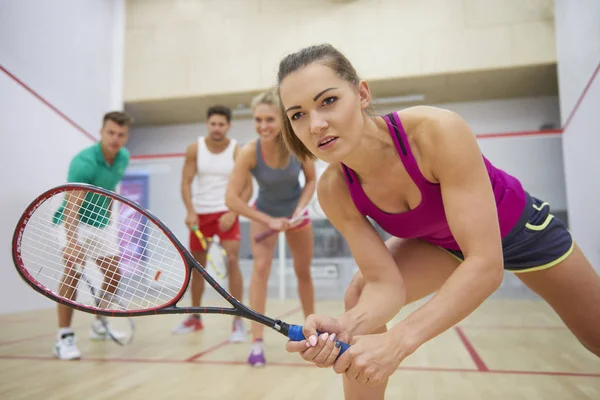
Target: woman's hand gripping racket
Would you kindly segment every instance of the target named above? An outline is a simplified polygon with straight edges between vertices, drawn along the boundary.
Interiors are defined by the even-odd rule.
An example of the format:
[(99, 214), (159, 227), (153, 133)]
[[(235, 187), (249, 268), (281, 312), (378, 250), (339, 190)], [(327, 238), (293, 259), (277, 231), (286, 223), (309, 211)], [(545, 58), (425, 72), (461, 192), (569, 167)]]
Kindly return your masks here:
[[(21, 217), (15, 229), (12, 244), (14, 264), (21, 277), (35, 290), (54, 301), (88, 313), (106, 316), (124, 317), (148, 315), (196, 313), (234, 315), (255, 321), (271, 328), (294, 341), (305, 340), (301, 326), (289, 324), (280, 320), (270, 318), (251, 309), (234, 298), (214, 280), (167, 227), (157, 217), (137, 204), (115, 193), (91, 185), (81, 184), (67, 184), (49, 190), (42, 194), (29, 205)], [(65, 194), (81, 191), (105, 197), (112, 200), (124, 216), (120, 224), (126, 226), (128, 234), (120, 237), (118, 230), (106, 231), (106, 235), (115, 235), (114, 240), (120, 239), (121, 251), (130, 255), (121, 259), (121, 267), (124, 271), (118, 290), (114, 295), (123, 309), (110, 309), (101, 304), (84, 303), (60, 295), (60, 289), (64, 284), (66, 274), (73, 273), (63, 264), (61, 247), (54, 237), (53, 215), (65, 198)], [(177, 303), (183, 296), (189, 283), (192, 269), (196, 269), (203, 277), (232, 307), (178, 307)], [(86, 203), (88, 195), (82, 204), (86, 219), (94, 219), (95, 208)], [(347, 343), (339, 342), (335, 344), (340, 346), (340, 355), (350, 347)], [(131, 248), (138, 249), (134, 254), (126, 253)]]
[(223, 279), (228, 276), (228, 262), (227, 253), (218, 240), (213, 240), (213, 238), (206, 238), (198, 228), (197, 226), (193, 226), (192, 229), (196, 236), (199, 240), (203, 248), (206, 252), (206, 261), (219, 278)]

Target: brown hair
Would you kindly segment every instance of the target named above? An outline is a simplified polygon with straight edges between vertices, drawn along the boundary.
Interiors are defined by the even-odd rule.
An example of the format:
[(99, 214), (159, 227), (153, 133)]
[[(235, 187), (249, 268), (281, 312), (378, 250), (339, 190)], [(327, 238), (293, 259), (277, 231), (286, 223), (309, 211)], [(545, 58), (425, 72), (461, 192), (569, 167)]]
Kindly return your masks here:
[[(279, 63), (278, 80), (278, 89), (282, 81), (290, 74), (313, 63), (318, 62), (332, 69), (341, 78), (355, 86), (359, 85), (360, 79), (356, 71), (350, 62), (339, 50), (328, 44), (322, 44), (304, 48), (297, 52), (288, 55)], [(280, 112), (282, 115), (282, 136), (287, 148), (301, 160), (316, 158), (297, 137), (285, 112), (283, 104), (280, 101)]]
[[(278, 95), (276, 90), (270, 90), (259, 94), (252, 99), (251, 105), (251, 109), (254, 111), (257, 106), (261, 104), (271, 105), (276, 111), (280, 110), (282, 106)], [(290, 152), (286, 146), (285, 142), (282, 138), (282, 134), (280, 133), (278, 138), (279, 150), (279, 154), (278, 167), (284, 167), (287, 163), (290, 156)], [(285, 118), (285, 115), (282, 116)]]
[(222, 105), (215, 105), (208, 108), (206, 116), (207, 121), (212, 115), (221, 115), (225, 117), (228, 123), (232, 122), (231, 121), (232, 116), (232, 112), (230, 108), (226, 106)]
[(116, 111), (106, 113), (103, 117), (103, 122), (102, 126), (104, 126), (109, 120), (119, 125), (120, 126), (125, 126), (129, 127), (133, 124), (133, 119), (126, 114), (122, 112)]

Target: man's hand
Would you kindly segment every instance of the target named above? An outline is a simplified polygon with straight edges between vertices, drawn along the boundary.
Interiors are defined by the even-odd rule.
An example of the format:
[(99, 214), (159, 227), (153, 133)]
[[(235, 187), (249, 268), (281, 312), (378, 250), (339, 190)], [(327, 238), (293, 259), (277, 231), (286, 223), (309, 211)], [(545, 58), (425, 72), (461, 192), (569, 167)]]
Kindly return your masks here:
[(188, 229), (192, 230), (194, 226), (197, 226), (199, 230), (199, 228), (200, 228), (197, 215), (193, 212), (192, 213), (188, 213), (185, 219), (185, 223), (188, 228)]
[(230, 230), (235, 222), (237, 218), (237, 214), (231, 211), (224, 213), (219, 219), (218, 224), (219, 222), (219, 228), (221, 232), (226, 232)]

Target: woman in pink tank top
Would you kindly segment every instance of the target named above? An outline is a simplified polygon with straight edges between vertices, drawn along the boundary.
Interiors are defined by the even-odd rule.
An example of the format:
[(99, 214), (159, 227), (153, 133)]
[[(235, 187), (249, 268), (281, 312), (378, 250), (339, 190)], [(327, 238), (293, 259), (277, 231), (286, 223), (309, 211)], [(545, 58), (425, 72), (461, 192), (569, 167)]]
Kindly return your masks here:
[[(320, 366), (332, 366), (337, 373), (343, 374), (346, 399), (383, 399), (388, 378), (405, 358), (426, 342), (452, 327), (471, 313), (500, 286), (505, 270), (511, 271), (550, 305), (584, 346), (600, 357), (600, 278), (573, 240), (565, 225), (549, 212), (549, 205), (526, 192), (518, 179), (495, 167), (482, 155), (475, 137), (466, 122), (452, 111), (421, 106), (382, 116), (374, 116), (369, 111), (371, 92), (344, 55), (329, 45), (308, 47), (283, 59), (279, 66), (278, 81), (284, 124), (284, 139), (289, 149), (300, 159), (318, 158), (331, 164), (318, 181), (317, 193), (321, 206), (331, 222), (345, 238), (359, 268), (345, 295), (346, 312), (338, 318), (318, 315), (307, 318), (303, 329), (308, 341), (287, 343), (287, 349)], [(427, 303), (387, 331), (386, 325), (405, 305), (436, 293)], [(385, 243), (366, 216), (369, 216), (393, 237)], [(333, 347), (335, 338), (351, 343), (350, 349), (336, 359), (340, 349)]]

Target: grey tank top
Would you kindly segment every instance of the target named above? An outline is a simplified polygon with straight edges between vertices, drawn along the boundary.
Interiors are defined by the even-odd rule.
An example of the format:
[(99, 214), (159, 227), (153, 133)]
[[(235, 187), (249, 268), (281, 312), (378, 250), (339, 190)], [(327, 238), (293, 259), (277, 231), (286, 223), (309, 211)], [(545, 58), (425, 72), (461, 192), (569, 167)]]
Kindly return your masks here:
[(299, 180), (299, 174), (302, 168), (301, 162), (292, 154), (286, 167), (282, 169), (273, 169), (266, 164), (263, 158), (260, 145), (260, 140), (256, 140), (256, 166), (250, 171), (259, 184), (259, 191), (256, 203), (256, 208), (260, 211), (265, 213), (273, 217), (291, 217), (296, 207), (302, 191)]

